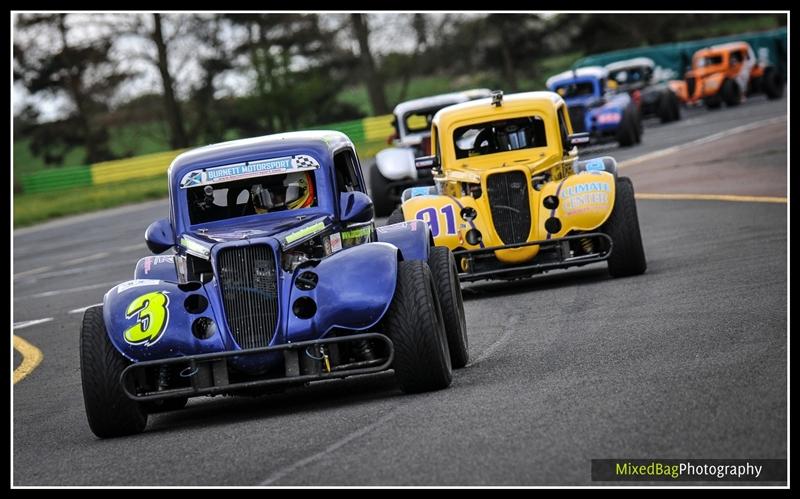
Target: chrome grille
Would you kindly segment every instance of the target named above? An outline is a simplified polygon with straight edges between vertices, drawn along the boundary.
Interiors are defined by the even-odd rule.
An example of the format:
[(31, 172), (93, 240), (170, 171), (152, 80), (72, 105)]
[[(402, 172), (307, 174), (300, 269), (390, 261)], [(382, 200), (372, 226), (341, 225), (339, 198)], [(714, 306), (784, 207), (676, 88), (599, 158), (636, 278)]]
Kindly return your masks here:
[(686, 79), (687, 87), (687, 91), (690, 98), (694, 95), (696, 83), (696, 81), (694, 77), (690, 77)]
[(568, 106), (568, 112), (573, 131), (576, 133), (585, 132), (585, 118), (586, 108), (583, 106)]
[(218, 255), (218, 270), (225, 314), (229, 330), (240, 347), (244, 349), (268, 346), (276, 327), (278, 315), (278, 303), (276, 265), (272, 249), (265, 245), (257, 245), (222, 249)]
[(510, 172), (490, 175), (487, 179), (487, 188), (494, 226), (496, 232), (504, 244), (513, 244), (527, 241), (530, 232), (531, 222), (531, 217), (528, 193), (527, 176), (521, 171)]

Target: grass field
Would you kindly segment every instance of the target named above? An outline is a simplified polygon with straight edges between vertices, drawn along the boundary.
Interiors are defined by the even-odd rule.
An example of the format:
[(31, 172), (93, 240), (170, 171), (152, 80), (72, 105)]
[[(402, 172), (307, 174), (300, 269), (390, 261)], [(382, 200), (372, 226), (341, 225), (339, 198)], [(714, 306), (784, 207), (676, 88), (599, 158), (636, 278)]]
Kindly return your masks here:
[(122, 184), (108, 184), (97, 186), (91, 186), (52, 192), (29, 194), (18, 194), (14, 196), (14, 228), (20, 228), (60, 217), (105, 209), (138, 202), (165, 197), (168, 195), (166, 175), (154, 178), (127, 182)]

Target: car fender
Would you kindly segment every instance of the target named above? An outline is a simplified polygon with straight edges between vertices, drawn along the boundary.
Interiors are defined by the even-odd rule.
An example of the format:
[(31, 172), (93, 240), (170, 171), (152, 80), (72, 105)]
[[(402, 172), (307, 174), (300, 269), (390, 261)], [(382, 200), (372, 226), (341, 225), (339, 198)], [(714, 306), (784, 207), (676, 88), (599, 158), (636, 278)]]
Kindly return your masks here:
[(616, 177), (617, 175), (617, 162), (613, 157), (607, 156), (595, 158), (587, 160), (581, 160), (575, 161), (573, 168), (576, 173), (598, 171), (605, 171), (612, 174)]
[(406, 221), (420, 220), (425, 222), (428, 226), (435, 245), (440, 246), (446, 246), (452, 249), (466, 246), (462, 235), (474, 226), (463, 221), (460, 215), (461, 211), (464, 206), (460, 201), (453, 197), (444, 195), (420, 195), (409, 198), (402, 205), (402, 210)]
[(141, 258), (137, 263), (134, 274), (134, 279), (157, 279), (174, 282), (178, 282), (178, 277), (174, 261), (175, 255), (160, 255)]
[[(351, 247), (322, 260), (315, 266), (302, 266), (295, 271), (290, 292), (287, 331), (287, 341), (295, 342), (323, 337), (336, 328), (359, 331), (374, 327), (383, 317), (391, 304), (396, 287), (398, 258), (396, 246), (381, 242), (374, 242)], [(302, 319), (293, 312), (293, 306), (301, 299), (311, 299), (316, 305), (316, 311), (309, 319)], [(306, 271), (314, 272), (318, 278), (314, 289), (304, 290), (297, 286), (296, 279)]]
[(399, 147), (393, 147), (379, 151), (375, 158), (375, 163), (382, 176), (390, 180), (400, 180), (410, 178), (415, 180), (418, 178), (415, 163), (415, 157), (413, 148)]
[(543, 187), (541, 194), (541, 198), (551, 195), (558, 197), (558, 206), (554, 209), (548, 209), (540, 205), (538, 220), (540, 227), (540, 233), (545, 233), (544, 224), (547, 219), (555, 216), (561, 223), (561, 230), (548, 236), (548, 239), (565, 236), (571, 231), (591, 231), (599, 229), (608, 218), (613, 210), (615, 194), (615, 175), (606, 171), (582, 171), (574, 175), (569, 176), (558, 182), (550, 182)]
[(397, 247), (400, 252), (402, 260), (428, 260), (430, 250), (430, 246), (433, 239), (428, 224), (420, 220), (411, 220), (404, 222), (381, 227), (376, 229), (377, 236), (379, 241), (391, 244)]
[[(199, 283), (182, 285), (158, 279), (136, 279), (116, 285), (104, 295), (103, 312), (106, 329), (112, 343), (121, 354), (132, 361), (141, 361), (223, 351), (227, 341), (226, 328), (221, 326), (222, 320), (221, 314), (215, 313), (204, 286)], [(192, 322), (201, 317), (211, 318), (218, 326), (217, 332), (207, 339), (199, 339), (192, 334)], [(206, 307), (198, 313), (188, 312), (186, 299), (193, 295), (192, 300), (207, 303)]]

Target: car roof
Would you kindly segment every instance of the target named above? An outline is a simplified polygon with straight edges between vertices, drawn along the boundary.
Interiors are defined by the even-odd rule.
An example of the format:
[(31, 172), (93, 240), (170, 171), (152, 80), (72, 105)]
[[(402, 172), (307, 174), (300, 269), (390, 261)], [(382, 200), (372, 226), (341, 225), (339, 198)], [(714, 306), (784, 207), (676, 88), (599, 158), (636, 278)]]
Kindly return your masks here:
[(606, 65), (604, 69), (609, 72), (626, 68), (631, 67), (635, 67), (644, 66), (653, 67), (656, 65), (652, 59), (645, 57), (635, 57), (637, 58), (626, 59), (628, 60), (617, 61)]
[(406, 101), (398, 104), (394, 109), (394, 114), (398, 115), (402, 115), (410, 111), (448, 105), (456, 104), (469, 101), (478, 98), (490, 96), (492, 90), (485, 88), (477, 88), (468, 90), (448, 93), (425, 97)]
[(247, 157), (268, 157), (272, 154), (282, 154), (291, 149), (315, 151), (321, 154), (325, 152), (332, 152), (343, 146), (353, 147), (352, 143), (345, 133), (329, 130), (316, 130), (281, 133), (218, 143), (192, 149), (177, 156), (170, 165), (168, 172), (171, 179), (179, 178), (185, 173), (193, 169), (240, 160)]
[(711, 51), (723, 51), (741, 49), (746, 48), (750, 48), (749, 43), (742, 41), (738, 41), (736, 42), (731, 42), (715, 45), (698, 50), (695, 54), (696, 55)]
[[(455, 121), (465, 118), (479, 117), (481, 115), (480, 110), (486, 110), (486, 115), (490, 115), (494, 107), (492, 104), (492, 98), (485, 98), (454, 105), (441, 110), (434, 116), (433, 123), (439, 128), (441, 120), (450, 121)], [(564, 102), (561, 96), (556, 93), (548, 91), (533, 91), (503, 95), (502, 106), (513, 111), (530, 107), (532, 103), (549, 103), (555, 108), (560, 104)]]
[(589, 66), (580, 68), (572, 70), (568, 70), (553, 76), (547, 79), (546, 85), (549, 89), (555, 82), (562, 80), (567, 80), (579, 77), (583, 77), (585, 76), (597, 78), (603, 78), (607, 77), (607, 69), (601, 66)]

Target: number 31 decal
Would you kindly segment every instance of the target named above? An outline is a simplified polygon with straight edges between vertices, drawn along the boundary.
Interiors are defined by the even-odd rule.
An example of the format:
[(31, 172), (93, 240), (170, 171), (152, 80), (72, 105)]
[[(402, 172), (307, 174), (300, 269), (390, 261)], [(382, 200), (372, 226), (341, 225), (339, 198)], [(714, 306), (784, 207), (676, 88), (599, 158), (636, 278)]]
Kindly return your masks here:
[(165, 331), (169, 318), (168, 308), (169, 300), (166, 293), (160, 291), (143, 294), (130, 303), (126, 311), (126, 319), (130, 319), (137, 315), (137, 323), (124, 332), (124, 337), (127, 342), (134, 345), (144, 344), (149, 346), (155, 343)]
[(429, 224), (433, 237), (438, 237), (440, 233), (440, 227), (439, 212), (445, 217), (446, 235), (456, 235), (456, 224), (455, 220), (454, 209), (452, 205), (446, 205), (437, 212), (436, 208), (431, 207), (423, 209), (417, 212), (415, 218), (426, 222)]

